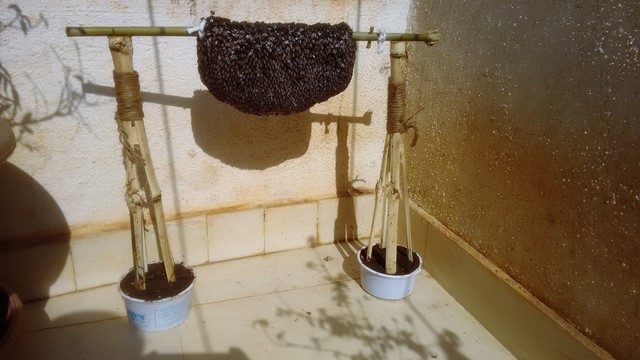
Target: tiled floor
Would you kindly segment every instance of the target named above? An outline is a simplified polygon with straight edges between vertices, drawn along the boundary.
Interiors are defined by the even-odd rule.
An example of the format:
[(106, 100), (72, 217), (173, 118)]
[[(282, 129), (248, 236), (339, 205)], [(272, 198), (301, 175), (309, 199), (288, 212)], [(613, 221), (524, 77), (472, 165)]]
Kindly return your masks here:
[(358, 264), (354, 257), (355, 245), (340, 243), (222, 262), (196, 268), (197, 280), (192, 311), (188, 320), (177, 328), (159, 333), (144, 333), (131, 329), (126, 320), (122, 303), (113, 285), (62, 296), (26, 305), (24, 331), (12, 355), (14, 359), (225, 359), (229, 360), (258, 359), (441, 359), (454, 360), (477, 359), (514, 359), (505, 349), (424, 271), (419, 276), (414, 293), (408, 299), (397, 301), (380, 300), (367, 294), (360, 288)]

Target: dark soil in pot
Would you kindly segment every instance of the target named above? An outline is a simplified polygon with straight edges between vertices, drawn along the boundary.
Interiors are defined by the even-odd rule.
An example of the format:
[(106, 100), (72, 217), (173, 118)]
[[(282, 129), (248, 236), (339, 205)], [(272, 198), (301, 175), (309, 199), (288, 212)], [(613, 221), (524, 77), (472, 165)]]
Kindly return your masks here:
[(176, 281), (171, 283), (167, 281), (163, 263), (152, 263), (148, 265), (148, 271), (145, 276), (146, 290), (138, 290), (135, 286), (135, 278), (133, 270), (129, 271), (120, 282), (120, 288), (126, 294), (134, 298), (149, 301), (158, 300), (166, 298), (170, 298), (180, 293), (190, 286), (195, 279), (195, 275), (192, 269), (182, 263), (178, 263), (174, 265), (176, 277)]
[[(372, 256), (370, 260), (366, 260), (367, 254), (367, 249), (366, 247), (361, 250), (358, 255), (365, 266), (374, 271), (385, 274), (386, 273), (385, 266), (386, 248), (381, 248), (379, 244), (375, 244), (373, 247)], [(409, 260), (408, 255), (408, 250), (405, 246), (397, 245), (397, 271), (394, 275), (406, 275), (412, 273), (420, 266), (420, 262), (417, 253), (413, 251), (413, 261)]]

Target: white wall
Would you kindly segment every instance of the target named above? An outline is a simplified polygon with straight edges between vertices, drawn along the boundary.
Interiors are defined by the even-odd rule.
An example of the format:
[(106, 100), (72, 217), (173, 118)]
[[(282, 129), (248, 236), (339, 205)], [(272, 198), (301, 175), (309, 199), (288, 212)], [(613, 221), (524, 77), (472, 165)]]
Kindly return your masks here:
[[(20, 143), (7, 164), (0, 168), (0, 207), (5, 218), (17, 208), (30, 207), (19, 213), (22, 218), (41, 203), (60, 210), (61, 220), (39, 225), (23, 221), (1, 222), (0, 239), (40, 236), (70, 228), (73, 234), (96, 232), (105, 225), (128, 226), (128, 213), (123, 199), (124, 171), (113, 113), (115, 108), (111, 59), (105, 37), (69, 38), (65, 36), (65, 26), (191, 26), (214, 9), (217, 15), (237, 20), (276, 22), (346, 22), (356, 31), (368, 31), (369, 26), (383, 27), (390, 32), (405, 32), (410, 1), (178, 1), (24, 1), (0, 2), (0, 63), (4, 68), (3, 83), (13, 86), (19, 98), (17, 113), (9, 118)], [(344, 181), (359, 179), (353, 186), (367, 191), (373, 188), (378, 174), (385, 129), (388, 52), (377, 54), (375, 44), (369, 50), (360, 42), (352, 84), (342, 94), (312, 108), (310, 114), (279, 118), (260, 118), (241, 114), (211, 98), (199, 79), (194, 38), (153, 38), (135, 37), (134, 42), (134, 64), (141, 77), (147, 131), (167, 214), (171, 216), (236, 206), (273, 203), (329, 197), (346, 190)], [(336, 176), (337, 122), (350, 123), (348, 130), (348, 164), (339, 164)], [(6, 190), (18, 186), (15, 173), (20, 173), (42, 191), (31, 193), (26, 206), (24, 197)], [(368, 110), (372, 112), (369, 124), (364, 124)]]

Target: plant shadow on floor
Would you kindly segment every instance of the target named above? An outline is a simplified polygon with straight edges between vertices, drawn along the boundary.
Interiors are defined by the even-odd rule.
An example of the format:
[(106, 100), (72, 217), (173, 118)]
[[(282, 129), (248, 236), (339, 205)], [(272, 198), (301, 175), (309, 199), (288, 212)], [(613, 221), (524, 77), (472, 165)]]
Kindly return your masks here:
[(252, 324), (262, 329), (266, 337), (275, 345), (298, 350), (304, 349), (316, 354), (326, 354), (326, 358), (357, 360), (410, 359), (430, 359), (467, 360), (467, 357), (458, 351), (461, 344), (459, 337), (453, 332), (447, 329), (438, 330), (428, 322), (420, 310), (407, 300), (389, 301), (374, 298), (365, 293), (356, 283), (350, 280), (344, 281), (344, 276), (331, 276), (323, 261), (307, 264), (314, 269), (325, 269), (326, 279), (332, 282), (330, 292), (331, 304), (314, 308), (313, 301), (306, 303), (303, 308), (290, 304), (289, 299), (282, 298), (282, 306), (278, 306), (275, 313), (279, 320), (259, 319)]

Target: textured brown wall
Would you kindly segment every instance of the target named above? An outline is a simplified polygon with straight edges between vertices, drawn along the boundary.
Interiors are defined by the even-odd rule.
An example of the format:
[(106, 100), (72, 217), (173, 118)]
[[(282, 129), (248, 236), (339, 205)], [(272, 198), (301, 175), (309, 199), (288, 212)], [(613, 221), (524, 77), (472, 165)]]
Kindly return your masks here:
[(592, 339), (619, 358), (640, 358), (640, 167), (640, 3), (634, 0), (606, 1), (441, 1), (416, 0), (409, 15), (412, 32), (438, 28), (444, 39), (431, 49), (419, 43), (410, 47), (408, 115), (424, 107), (414, 118), (422, 131), (418, 145), (409, 151), (410, 184), (414, 198), (426, 209)]

